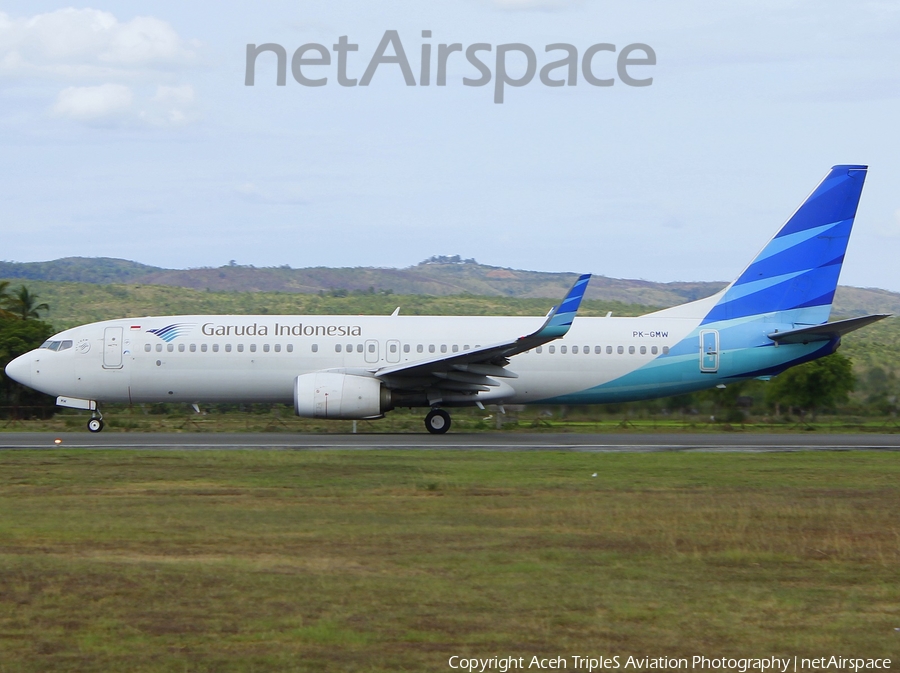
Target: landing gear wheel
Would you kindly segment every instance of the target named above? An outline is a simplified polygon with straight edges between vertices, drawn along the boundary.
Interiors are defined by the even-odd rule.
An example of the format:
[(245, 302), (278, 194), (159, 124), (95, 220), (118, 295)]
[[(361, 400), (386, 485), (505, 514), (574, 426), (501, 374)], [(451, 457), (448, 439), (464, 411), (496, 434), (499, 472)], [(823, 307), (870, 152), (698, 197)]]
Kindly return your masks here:
[(88, 430), (93, 433), (97, 433), (103, 430), (104, 426), (102, 419), (96, 418), (92, 418), (88, 421), (87, 426)]
[(424, 422), (427, 430), (432, 434), (443, 434), (447, 432), (451, 425), (451, 419), (449, 414), (445, 411), (441, 409), (434, 409), (425, 416)]

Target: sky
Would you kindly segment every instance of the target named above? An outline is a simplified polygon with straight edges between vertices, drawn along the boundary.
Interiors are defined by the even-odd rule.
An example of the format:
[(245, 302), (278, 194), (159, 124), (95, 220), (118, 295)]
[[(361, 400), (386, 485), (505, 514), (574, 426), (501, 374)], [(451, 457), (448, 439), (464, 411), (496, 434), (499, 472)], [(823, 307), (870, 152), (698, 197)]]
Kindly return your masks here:
[[(0, 10), (0, 259), (25, 262), (76, 256), (117, 257), (169, 268), (251, 265), (407, 267), (434, 255), (460, 255), (486, 264), (531, 270), (583, 272), (656, 281), (732, 280), (836, 163), (869, 164), (870, 168), (840, 282), (900, 291), (900, 66), (900, 2), (643, 0), (613, 3), (590, 0), (485, 0), (365, 2), (92, 2), (86, 5), (7, 0)], [(514, 43), (533, 49), (537, 71), (566, 54), (544, 48), (559, 43), (574, 45), (579, 63), (592, 44), (612, 44), (616, 52), (597, 51), (592, 62), (593, 77), (614, 80), (613, 86), (593, 86), (578, 67), (574, 86), (547, 87), (537, 74), (526, 86), (503, 86), (503, 103), (495, 103), (499, 45)], [(347, 53), (346, 77), (361, 80), (386, 31), (396, 31), (417, 85), (407, 86), (401, 66), (385, 59), (366, 86), (340, 86), (335, 45), (342, 35), (359, 49)], [(464, 86), (480, 74), (461, 52), (447, 57), (446, 86), (435, 85), (438, 44), (491, 45), (479, 55), (492, 75), (487, 86)], [(328, 79), (322, 87), (303, 86), (293, 78), (290, 60), (301, 44), (325, 44), (331, 65), (301, 65), (303, 76)], [(247, 44), (281, 44), (288, 58), (285, 86), (277, 86), (274, 52), (257, 57), (254, 86), (245, 86)], [(652, 84), (629, 87), (619, 75), (615, 61), (631, 43), (650, 46), (657, 63), (627, 66), (625, 74)], [(512, 50), (505, 53), (507, 79), (526, 78), (526, 54)], [(419, 86), (422, 44), (431, 44), (431, 85)], [(550, 74), (565, 79), (566, 67)]]

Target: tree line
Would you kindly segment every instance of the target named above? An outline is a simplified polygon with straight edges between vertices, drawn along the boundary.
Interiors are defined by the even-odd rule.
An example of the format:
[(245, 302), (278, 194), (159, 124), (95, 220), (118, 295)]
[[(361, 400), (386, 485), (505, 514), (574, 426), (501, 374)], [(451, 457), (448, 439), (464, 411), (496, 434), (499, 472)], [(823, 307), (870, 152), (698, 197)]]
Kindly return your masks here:
[(5, 373), (5, 367), (11, 360), (39, 346), (55, 332), (52, 325), (40, 319), (42, 313), (50, 310), (48, 304), (39, 301), (39, 297), (23, 285), (16, 289), (11, 289), (9, 281), (0, 281), (0, 379), (2, 386), (0, 401), (0, 418), (14, 418), (49, 417), (55, 411), (55, 400), (51, 397), (27, 388), (8, 378)]

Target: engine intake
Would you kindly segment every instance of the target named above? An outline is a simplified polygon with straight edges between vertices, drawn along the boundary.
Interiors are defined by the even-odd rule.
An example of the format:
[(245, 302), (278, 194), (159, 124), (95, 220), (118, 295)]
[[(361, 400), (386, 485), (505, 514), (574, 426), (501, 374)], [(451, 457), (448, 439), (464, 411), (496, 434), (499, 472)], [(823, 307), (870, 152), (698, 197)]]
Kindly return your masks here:
[(294, 401), (295, 413), (302, 417), (336, 419), (364, 419), (379, 418), (392, 408), (390, 391), (377, 378), (330, 372), (316, 372), (296, 377), (294, 385)]

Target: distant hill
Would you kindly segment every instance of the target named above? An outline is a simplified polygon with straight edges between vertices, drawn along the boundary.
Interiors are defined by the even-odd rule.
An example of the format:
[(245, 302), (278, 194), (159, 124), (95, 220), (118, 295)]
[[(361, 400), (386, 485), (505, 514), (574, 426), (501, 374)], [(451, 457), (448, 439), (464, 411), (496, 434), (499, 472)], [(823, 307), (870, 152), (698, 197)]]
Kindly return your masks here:
[[(455, 256), (434, 258), (404, 269), (362, 267), (293, 269), (287, 266), (259, 268), (240, 265), (180, 270), (160, 268), (120, 259), (71, 257), (53, 261), (24, 263), (0, 261), (0, 279), (136, 285), (159, 285), (217, 292), (275, 292), (309, 294), (348, 292), (365, 292), (441, 296), (469, 294), (488, 297), (539, 298), (557, 298), (563, 295), (576, 277), (576, 273), (554, 273), (527, 271), (484, 265)], [(594, 276), (586, 294), (589, 299), (659, 307), (667, 307), (708, 296), (725, 286), (725, 282), (686, 282), (664, 283)], [(835, 314), (845, 316), (876, 312), (900, 313), (900, 294), (876, 289), (840, 287), (835, 300)]]

